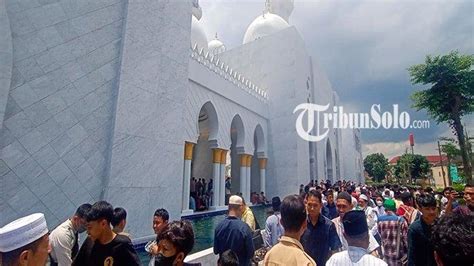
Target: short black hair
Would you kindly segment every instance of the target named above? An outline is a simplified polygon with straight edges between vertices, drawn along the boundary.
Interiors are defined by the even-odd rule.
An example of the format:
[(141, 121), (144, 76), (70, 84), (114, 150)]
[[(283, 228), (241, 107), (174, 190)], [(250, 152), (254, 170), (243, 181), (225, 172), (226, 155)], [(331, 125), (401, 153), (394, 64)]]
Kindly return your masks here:
[(472, 233), (474, 226), (474, 216), (470, 215), (466, 216), (461, 214), (454, 213), (452, 214), (446, 214), (436, 221), (432, 228), (431, 241), (434, 245), (434, 249), (442, 261), (444, 265), (474, 265), (474, 234)]
[(431, 187), (427, 187), (423, 190), (427, 193), (432, 193), (433, 191), (433, 189)]
[(347, 192), (343, 191), (339, 193), (338, 194), (336, 200), (340, 199), (344, 199), (345, 200), (350, 204), (352, 204), (352, 196)]
[(194, 245), (194, 233), (193, 228), (190, 222), (186, 220), (179, 221), (174, 221), (168, 224), (160, 234), (159, 239), (162, 240), (167, 240), (173, 244), (177, 251), (176, 253), (183, 252), (185, 256), (190, 253)]
[(277, 196), (272, 198), (272, 207), (273, 211), (280, 211), (281, 202), (280, 197)]
[(239, 264), (239, 260), (236, 254), (236, 253), (229, 249), (224, 252), (219, 256), (218, 263), (219, 266), (238, 266)]
[(413, 198), (410, 192), (405, 192), (403, 193), (402, 193), (400, 197), (403, 203), (407, 203)]
[(436, 200), (433, 195), (429, 194), (422, 194), (417, 197), (416, 201), (419, 207), (436, 207), (437, 205)]
[(447, 191), (452, 191), (453, 189), (453, 187), (447, 186), (449, 187), (445, 187), (443, 190), (443, 194)]
[(43, 239), (44, 235), (38, 239), (24, 246), (8, 252), (0, 253), (1, 260), (2, 264), (0, 265), (9, 266), (13, 266), (18, 265), (18, 261), (20, 254), (24, 251), (28, 250), (32, 250), (33, 253), (36, 253), (40, 244)]
[(161, 217), (164, 221), (168, 221), (169, 219), (169, 214), (167, 210), (162, 208), (155, 210), (154, 216), (159, 217)]
[(321, 193), (316, 190), (311, 190), (306, 194), (305, 199), (309, 199), (309, 197), (315, 197), (319, 199), (319, 203), (322, 203), (322, 197)]
[(87, 203), (80, 205), (77, 209), (74, 215), (84, 219), (87, 217), (87, 213), (91, 210), (92, 205), (88, 203)]
[(113, 227), (117, 226), (122, 220), (126, 220), (127, 214), (126, 210), (124, 208), (118, 207), (114, 209), (113, 221), (112, 219), (111, 223)]
[(114, 211), (113, 206), (109, 203), (105, 201), (99, 201), (95, 203), (94, 203), (91, 208), (87, 215), (86, 219), (88, 222), (93, 221), (97, 221), (103, 219), (107, 220), (109, 223), (113, 221)]
[(306, 219), (306, 210), (303, 198), (297, 195), (290, 195), (285, 197), (281, 205), (281, 222), (286, 232), (295, 232), (299, 231), (303, 223)]

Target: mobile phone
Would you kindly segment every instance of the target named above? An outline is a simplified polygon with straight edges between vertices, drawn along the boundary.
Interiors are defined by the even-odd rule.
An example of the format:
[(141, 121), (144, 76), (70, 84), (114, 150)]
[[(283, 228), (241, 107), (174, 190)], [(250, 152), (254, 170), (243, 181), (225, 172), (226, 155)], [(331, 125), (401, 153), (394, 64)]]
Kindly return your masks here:
[(145, 246), (144, 248), (146, 252), (151, 253), (151, 247), (154, 245), (156, 245), (156, 240), (152, 240), (154, 241), (149, 241)]

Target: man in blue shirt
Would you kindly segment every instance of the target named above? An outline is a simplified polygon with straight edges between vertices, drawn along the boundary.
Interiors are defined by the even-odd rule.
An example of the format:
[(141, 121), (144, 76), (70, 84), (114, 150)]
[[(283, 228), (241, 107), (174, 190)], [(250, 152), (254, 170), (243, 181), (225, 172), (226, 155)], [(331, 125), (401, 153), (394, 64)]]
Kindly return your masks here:
[(272, 206), (274, 213), (273, 215), (269, 216), (266, 220), (265, 228), (264, 243), (266, 247), (272, 247), (278, 243), (281, 237), (284, 233), (284, 229), (281, 223), (281, 216), (280, 209), (281, 201), (279, 197), (273, 197), (272, 200)]
[(247, 224), (240, 220), (244, 209), (242, 198), (236, 195), (234, 195), (229, 198), (228, 215), (223, 221), (221, 221), (215, 230), (214, 243), (214, 253), (220, 256), (229, 249), (236, 253), (239, 259), (239, 265), (244, 266), (250, 265), (250, 261), (254, 254), (254, 247), (253, 243), (252, 232), (250, 228)]
[(332, 190), (328, 190), (326, 196), (327, 200), (327, 204), (325, 206), (325, 213), (323, 212), (324, 215), (331, 220), (339, 216), (338, 215), (338, 214), (335, 202), (334, 201), (334, 194)]
[(317, 266), (324, 266), (329, 257), (339, 249), (342, 245), (333, 222), (321, 214), (322, 202), (322, 196), (320, 192), (311, 189), (306, 196), (305, 201), (308, 216), (307, 221), (307, 227), (301, 238), (301, 242), (304, 248), (305, 252), (309, 254), (316, 262)]

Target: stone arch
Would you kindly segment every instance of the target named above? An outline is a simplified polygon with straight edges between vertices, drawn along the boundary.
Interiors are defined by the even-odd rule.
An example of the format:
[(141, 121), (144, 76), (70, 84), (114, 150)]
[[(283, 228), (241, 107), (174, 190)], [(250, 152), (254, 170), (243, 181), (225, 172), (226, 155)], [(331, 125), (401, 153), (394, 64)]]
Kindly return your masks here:
[(199, 112), (198, 125), (198, 130), (200, 137), (202, 134), (207, 135), (208, 140), (216, 140), (218, 135), (219, 126), (218, 115), (213, 103), (211, 101), (207, 101), (201, 108)]
[(231, 188), (230, 190), (231, 194), (235, 194), (244, 192), (243, 191), (241, 186), (242, 182), (241, 177), (246, 175), (241, 173), (241, 156), (245, 151), (245, 129), (244, 124), (240, 115), (236, 113), (232, 119), (229, 135), (230, 133), (231, 142), (230, 149), (229, 153), (231, 166), (230, 165)]
[[(208, 184), (213, 178), (213, 153), (212, 149), (216, 147), (219, 128), (218, 114), (217, 113), (213, 103), (208, 101), (203, 104), (198, 114), (197, 124), (198, 130), (198, 137), (192, 153), (191, 172), (191, 179), (190, 181), (202, 179)], [(190, 195), (195, 199), (203, 193), (198, 191), (191, 191)], [(192, 184), (191, 187), (195, 187)]]
[(265, 147), (266, 147), (264, 131), (261, 125), (257, 124), (254, 130), (253, 135), (253, 143), (254, 148), (251, 167), (250, 188), (250, 192), (258, 194), (265, 190), (264, 184), (261, 179), (262, 177), (260, 171), (259, 162), (259, 158), (266, 158), (266, 152)]
[(326, 178), (327, 179), (328, 179), (332, 182), (334, 181), (333, 174), (333, 166), (332, 149), (331, 144), (329, 139), (328, 137), (326, 144), (325, 164)]
[(254, 132), (254, 144), (255, 150), (258, 155), (258, 157), (266, 157), (266, 141), (264, 132), (262, 126), (259, 124), (256, 125)]

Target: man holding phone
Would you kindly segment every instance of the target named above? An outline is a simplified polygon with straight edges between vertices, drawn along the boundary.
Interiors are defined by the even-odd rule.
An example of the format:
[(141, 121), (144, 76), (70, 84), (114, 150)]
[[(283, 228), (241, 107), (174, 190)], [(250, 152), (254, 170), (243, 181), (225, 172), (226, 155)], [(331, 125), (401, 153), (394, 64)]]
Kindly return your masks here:
[(446, 213), (458, 213), (462, 215), (468, 215), (473, 214), (474, 210), (474, 186), (470, 185), (471, 184), (466, 184), (464, 189), (464, 193), (463, 197), (465, 201), (465, 205), (461, 205), (453, 209), (453, 203), (454, 199), (458, 196), (456, 192), (450, 193), (448, 197), (448, 201), (446, 209)]

